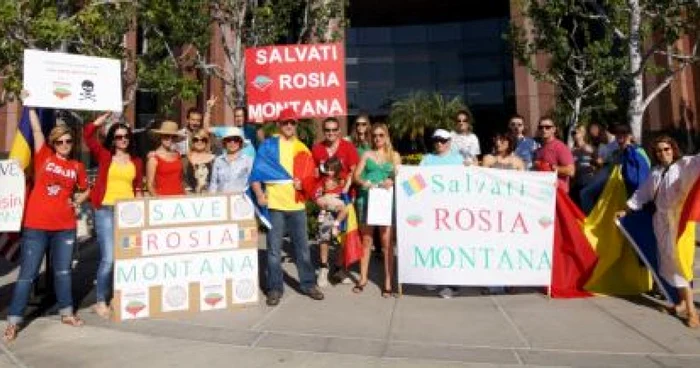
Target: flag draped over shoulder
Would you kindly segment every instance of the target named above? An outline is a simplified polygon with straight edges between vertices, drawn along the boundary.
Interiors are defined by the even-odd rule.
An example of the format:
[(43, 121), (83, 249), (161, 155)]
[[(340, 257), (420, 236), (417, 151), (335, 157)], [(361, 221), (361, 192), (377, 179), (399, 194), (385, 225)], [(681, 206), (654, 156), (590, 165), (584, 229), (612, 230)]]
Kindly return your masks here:
[(584, 229), (586, 236), (598, 257), (598, 262), (594, 271), (586, 286), (586, 290), (597, 293), (623, 295), (631, 295), (638, 294), (651, 290), (651, 278), (649, 272), (640, 261), (636, 252), (617, 228), (615, 221), (615, 213), (625, 209), (628, 196), (626, 184), (622, 176), (622, 165), (615, 165), (612, 170), (604, 189), (591, 213), (585, 218)]
[[(18, 130), (14, 137), (10, 152), (9, 157), (18, 161), (23, 170), (27, 170), (30, 166), (34, 150), (34, 141), (33, 134), (29, 117), (29, 108), (24, 106), (20, 121), (18, 125)], [(45, 109), (37, 108), (36, 110), (40, 120), (43, 133), (46, 138), (55, 124), (54, 109)]]
[[(288, 172), (281, 164), (280, 149), (280, 136), (275, 136), (266, 140), (260, 145), (256, 154), (251, 173), (248, 183), (259, 182), (264, 185), (271, 184), (285, 184), (292, 183), (294, 178), (299, 179), (302, 183), (304, 191), (297, 191), (297, 202), (304, 201), (310, 197), (307, 192), (307, 188), (313, 187), (315, 169), (315, 165), (310, 152), (306, 146), (298, 139), (294, 141), (294, 145), (292, 149), (293, 156), (293, 173)], [(261, 206), (251, 188), (249, 188), (248, 194), (256, 208), (256, 212), (261, 221), (268, 229), (272, 227), (269, 217), (269, 212), (267, 206)]]
[(558, 187), (556, 201), (556, 209), (554, 239), (553, 262), (551, 288), (551, 296), (555, 298), (564, 298), (585, 297), (593, 295), (583, 288), (593, 271), (597, 262), (597, 257), (583, 231), (584, 215), (562, 189)]

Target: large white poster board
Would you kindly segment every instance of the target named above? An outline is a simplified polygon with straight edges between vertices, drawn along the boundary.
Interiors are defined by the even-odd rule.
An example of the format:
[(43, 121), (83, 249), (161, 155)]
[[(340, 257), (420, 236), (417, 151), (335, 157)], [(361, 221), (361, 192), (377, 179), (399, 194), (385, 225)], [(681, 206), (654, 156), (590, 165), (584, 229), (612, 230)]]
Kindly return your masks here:
[(28, 106), (97, 111), (122, 111), (121, 60), (62, 53), (40, 51), (26, 49), (24, 53), (24, 73), (23, 88), (28, 94), (23, 103)]
[(461, 166), (424, 167), (402, 166), (396, 181), (399, 282), (417, 284), (491, 286), (523, 285), (542, 286), (550, 285), (551, 279), (556, 189), (556, 176), (552, 173), (524, 172)]
[(16, 160), (0, 160), (0, 232), (16, 232), (20, 231), (25, 203), (25, 177), (22, 169)]

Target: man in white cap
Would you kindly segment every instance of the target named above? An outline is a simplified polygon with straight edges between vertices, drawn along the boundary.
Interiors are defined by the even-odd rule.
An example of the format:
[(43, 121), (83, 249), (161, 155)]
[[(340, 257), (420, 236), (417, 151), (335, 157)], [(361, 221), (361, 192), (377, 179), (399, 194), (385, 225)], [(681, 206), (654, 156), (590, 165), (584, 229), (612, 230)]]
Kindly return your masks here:
[(451, 141), (452, 135), (446, 129), (438, 129), (432, 134), (432, 139), (434, 150), (434, 154), (426, 154), (423, 158), (420, 164), (422, 166), (453, 165), (463, 165), (464, 161), (463, 157), (457, 152), (451, 149)]
[[(452, 134), (446, 130), (442, 129), (437, 129), (432, 136), (432, 140), (434, 149), (434, 153), (424, 155), (420, 163), (420, 166), (436, 166), (453, 165), (460, 166), (469, 164), (459, 152), (451, 149)], [(439, 293), (440, 296), (447, 299), (452, 297), (458, 290), (456, 287), (444, 286)], [(438, 289), (436, 285), (429, 285), (425, 288), (431, 291)]]
[(253, 162), (253, 158), (244, 152), (244, 146), (250, 144), (244, 139), (242, 130), (237, 127), (226, 127), (220, 134), (224, 148), (224, 152), (214, 160), (209, 188), (209, 193), (224, 193), (243, 192), (247, 189), (248, 181), (252, 168)]

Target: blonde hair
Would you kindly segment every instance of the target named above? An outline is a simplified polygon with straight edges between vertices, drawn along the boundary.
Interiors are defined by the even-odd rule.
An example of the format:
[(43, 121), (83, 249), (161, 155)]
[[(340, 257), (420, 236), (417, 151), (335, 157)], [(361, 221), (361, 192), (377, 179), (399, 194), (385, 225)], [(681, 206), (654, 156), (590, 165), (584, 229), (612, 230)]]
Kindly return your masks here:
[(48, 141), (49, 145), (53, 148), (55, 146), (55, 142), (61, 137), (65, 135), (70, 135), (71, 138), (75, 138), (73, 132), (68, 126), (60, 124), (62, 125), (57, 125), (51, 130), (49, 134)]
[(206, 138), (207, 140), (205, 147), (204, 152), (208, 152), (211, 153), (211, 134), (205, 130), (201, 129), (196, 132), (190, 135), (189, 142), (190, 151), (192, 151), (192, 147), (194, 147), (194, 144), (193, 139), (196, 137), (202, 138)]
[[(386, 138), (386, 142), (382, 153), (384, 156), (384, 161), (389, 161), (393, 163), (394, 162), (395, 154), (389, 133), (389, 130), (387, 125), (383, 123), (375, 123), (371, 125), (369, 133), (373, 135), (375, 130), (380, 130), (384, 133)], [(371, 140), (371, 146), (373, 150), (377, 150), (373, 137)]]

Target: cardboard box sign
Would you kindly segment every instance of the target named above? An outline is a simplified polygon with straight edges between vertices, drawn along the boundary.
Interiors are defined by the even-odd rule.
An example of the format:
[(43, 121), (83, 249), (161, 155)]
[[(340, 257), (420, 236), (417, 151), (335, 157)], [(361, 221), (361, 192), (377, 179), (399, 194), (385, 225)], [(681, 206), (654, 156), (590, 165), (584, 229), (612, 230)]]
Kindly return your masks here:
[(232, 310), (258, 302), (258, 226), (251, 201), (243, 194), (225, 195), (181, 196), (137, 199), (120, 201), (115, 205), (114, 274), (114, 321), (153, 317), (181, 317), (202, 311), (225, 309)]

